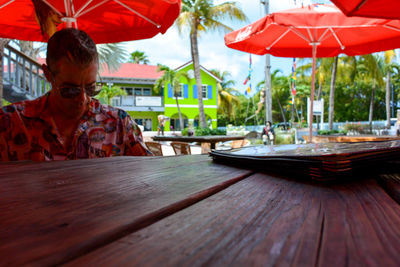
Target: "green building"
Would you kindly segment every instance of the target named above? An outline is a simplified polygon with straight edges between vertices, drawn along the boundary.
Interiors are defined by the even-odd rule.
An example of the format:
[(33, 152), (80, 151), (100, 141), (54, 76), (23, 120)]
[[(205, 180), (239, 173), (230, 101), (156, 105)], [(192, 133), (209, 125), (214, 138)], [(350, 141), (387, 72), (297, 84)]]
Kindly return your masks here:
[[(134, 118), (137, 123), (144, 126), (145, 131), (157, 131), (157, 127), (158, 123), (157, 116), (162, 114), (170, 118), (166, 123), (165, 127), (166, 131), (170, 130), (180, 130), (178, 110), (171, 86), (167, 84), (160, 93), (156, 93), (153, 88), (156, 80), (162, 76), (162, 72), (157, 72), (157, 66), (128, 63), (124, 63), (117, 71), (111, 72), (106, 69), (101, 72), (102, 82), (111, 86), (116, 86), (120, 87), (126, 91), (127, 95), (114, 97), (111, 101), (112, 106), (124, 109)], [(191, 80), (187, 81), (182, 78), (181, 91), (178, 95), (179, 104), (184, 121), (184, 127), (188, 127), (190, 123), (195, 127), (199, 125), (199, 115), (197, 91), (192, 62), (191, 61), (175, 69), (179, 71), (187, 72)], [(217, 83), (222, 81), (205, 68), (201, 66), (202, 89), (203, 97), (203, 103), (207, 121), (210, 127), (217, 128), (218, 89)]]

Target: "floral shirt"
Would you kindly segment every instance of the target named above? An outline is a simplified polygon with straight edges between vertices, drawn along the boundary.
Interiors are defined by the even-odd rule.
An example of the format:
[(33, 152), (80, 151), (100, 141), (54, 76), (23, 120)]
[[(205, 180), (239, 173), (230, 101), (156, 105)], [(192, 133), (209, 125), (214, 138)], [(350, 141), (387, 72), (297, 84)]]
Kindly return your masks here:
[(63, 141), (60, 136), (50, 115), (46, 114), (46, 106), (48, 99), (48, 93), (40, 98), (30, 101), (25, 101), (6, 106), (0, 111), (0, 161), (33, 160), (38, 161), (61, 160), (104, 157), (128, 155), (131, 156), (144, 156), (153, 154), (145, 147), (141, 131), (137, 125), (125, 111), (105, 105), (100, 104), (98, 100), (92, 99), (89, 104), (89, 111), (82, 117), (78, 127), (74, 135), (71, 147), (67, 148), (63, 147)]

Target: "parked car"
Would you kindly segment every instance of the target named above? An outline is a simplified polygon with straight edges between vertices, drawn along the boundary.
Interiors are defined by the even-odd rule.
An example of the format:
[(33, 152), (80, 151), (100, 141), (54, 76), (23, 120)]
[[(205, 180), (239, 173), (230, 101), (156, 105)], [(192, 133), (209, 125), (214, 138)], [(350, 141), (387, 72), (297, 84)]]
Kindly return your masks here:
[(291, 128), (292, 126), (291, 122), (278, 122), (280, 123), (275, 123), (273, 127), (275, 130), (275, 128), (279, 128), (283, 130), (287, 130)]

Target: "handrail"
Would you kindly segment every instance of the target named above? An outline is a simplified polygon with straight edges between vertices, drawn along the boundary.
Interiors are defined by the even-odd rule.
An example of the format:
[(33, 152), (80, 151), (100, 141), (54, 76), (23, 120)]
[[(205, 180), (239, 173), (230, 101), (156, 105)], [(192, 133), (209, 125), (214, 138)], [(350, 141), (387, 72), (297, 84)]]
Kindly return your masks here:
[(28, 56), (9, 45), (6, 45), (4, 49), (3, 58), (3, 80), (11, 84), (12, 86), (12, 90), (18, 90), (18, 93), (26, 95), (26, 97), (35, 98), (40, 96), (46, 93), (50, 89), (50, 85), (44, 76), (42, 71), (41, 64), (34, 59)]

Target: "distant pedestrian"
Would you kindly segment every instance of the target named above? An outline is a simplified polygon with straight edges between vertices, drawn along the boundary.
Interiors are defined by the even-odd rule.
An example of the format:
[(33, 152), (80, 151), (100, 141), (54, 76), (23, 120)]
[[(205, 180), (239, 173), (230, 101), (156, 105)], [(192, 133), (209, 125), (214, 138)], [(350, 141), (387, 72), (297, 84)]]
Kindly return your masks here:
[(262, 135), (264, 145), (273, 145), (274, 143), (275, 138), (275, 134), (273, 128), (272, 129), (272, 124), (270, 121), (266, 121), (266, 125), (264, 127), (261, 135)]

